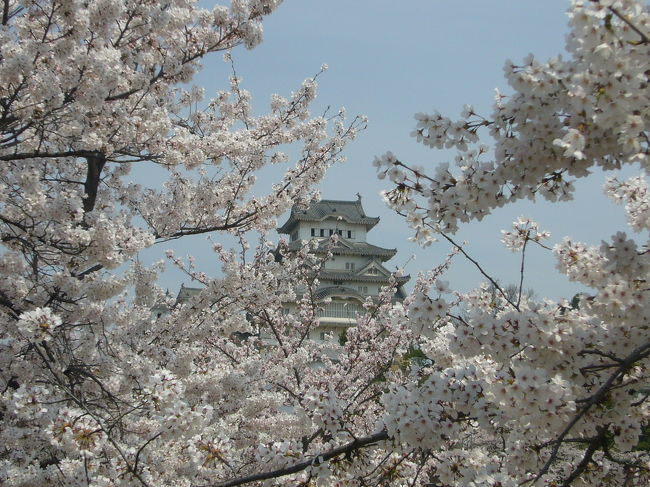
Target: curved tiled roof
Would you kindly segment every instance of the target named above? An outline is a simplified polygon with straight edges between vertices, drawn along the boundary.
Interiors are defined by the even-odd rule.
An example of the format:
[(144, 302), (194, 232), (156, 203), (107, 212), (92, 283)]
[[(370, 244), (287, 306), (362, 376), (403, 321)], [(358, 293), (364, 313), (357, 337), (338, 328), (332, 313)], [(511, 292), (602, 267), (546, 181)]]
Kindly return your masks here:
[[(369, 282), (388, 283), (389, 278), (380, 274), (376, 275), (361, 275), (347, 271), (324, 270), (318, 274), (318, 278), (322, 281), (324, 280), (339, 281), (350, 281)], [(402, 276), (396, 278), (398, 284), (402, 285), (410, 280), (410, 276)]]
[(379, 217), (370, 217), (366, 215), (361, 204), (360, 198), (355, 201), (335, 200), (322, 200), (311, 203), (307, 209), (293, 206), (289, 219), (281, 226), (276, 230), (280, 233), (290, 233), (293, 227), (300, 221), (322, 221), (328, 218), (341, 218), (348, 223), (363, 224), (369, 229), (375, 226), (379, 221)]
[[(378, 257), (383, 261), (388, 260), (396, 254), (398, 250), (379, 247), (365, 242), (355, 242), (339, 236), (339, 244), (331, 249), (334, 255), (357, 255)], [(328, 238), (324, 238), (319, 243), (319, 247), (314, 251), (317, 253), (321, 252), (323, 253), (327, 252), (330, 242)], [(301, 241), (296, 240), (289, 243), (289, 248), (296, 250), (303, 246)]]
[(176, 299), (176, 303), (184, 303), (193, 297), (199, 294), (204, 288), (187, 287), (182, 283), (180, 288)]

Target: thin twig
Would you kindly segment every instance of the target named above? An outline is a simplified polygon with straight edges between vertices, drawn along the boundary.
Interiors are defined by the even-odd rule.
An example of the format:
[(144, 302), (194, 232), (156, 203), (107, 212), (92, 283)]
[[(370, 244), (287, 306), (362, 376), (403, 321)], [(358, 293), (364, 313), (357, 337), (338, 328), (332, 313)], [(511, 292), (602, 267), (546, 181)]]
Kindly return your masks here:
[(486, 272), (476, 260), (469, 256), (463, 248), (444, 232), (439, 233), (456, 248), (466, 258), (475, 266), (484, 277), (490, 281), (490, 282), (506, 301), (518, 311), (520, 310), (518, 304), (509, 299), (505, 292), (499, 285), (496, 280), (489, 276)]
[(524, 274), (525, 260), (525, 253), (527, 244), (529, 239), (525, 238), (522, 249), (522, 253), (520, 271), (520, 277), (518, 294), (517, 301), (517, 310), (519, 306), (521, 301), (523, 287)]

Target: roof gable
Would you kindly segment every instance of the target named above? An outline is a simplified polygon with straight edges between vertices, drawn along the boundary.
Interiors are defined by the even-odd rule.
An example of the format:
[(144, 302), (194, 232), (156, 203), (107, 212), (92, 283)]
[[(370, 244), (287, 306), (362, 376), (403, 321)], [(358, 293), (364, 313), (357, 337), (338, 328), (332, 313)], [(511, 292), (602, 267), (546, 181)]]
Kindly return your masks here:
[(365, 276), (363, 275), (371, 276), (382, 276), (388, 278), (391, 276), (391, 273), (383, 266), (377, 261), (373, 259), (365, 266), (358, 271), (357, 275)]

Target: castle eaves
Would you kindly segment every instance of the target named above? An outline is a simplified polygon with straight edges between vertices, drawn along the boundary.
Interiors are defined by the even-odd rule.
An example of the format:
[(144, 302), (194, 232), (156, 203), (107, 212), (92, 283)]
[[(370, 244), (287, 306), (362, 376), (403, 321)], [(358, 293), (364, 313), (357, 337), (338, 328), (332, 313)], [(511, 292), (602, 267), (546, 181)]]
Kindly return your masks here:
[[(376, 257), (383, 261), (389, 260), (397, 253), (397, 249), (384, 248), (370, 244), (366, 242), (354, 242), (343, 238), (339, 238), (339, 243), (335, 246), (331, 248), (333, 255), (354, 255)], [(330, 243), (329, 239), (324, 239), (319, 242), (319, 246), (314, 253), (325, 253), (330, 250)], [(289, 243), (289, 248), (293, 250), (299, 249), (304, 244), (300, 241), (294, 241)]]
[[(367, 282), (389, 283), (389, 278), (382, 275), (360, 275), (349, 271), (337, 270), (326, 270), (318, 273), (318, 278), (322, 281), (344, 281)], [(395, 277), (396, 281), (399, 285), (403, 285), (410, 280), (410, 276), (405, 276)]]

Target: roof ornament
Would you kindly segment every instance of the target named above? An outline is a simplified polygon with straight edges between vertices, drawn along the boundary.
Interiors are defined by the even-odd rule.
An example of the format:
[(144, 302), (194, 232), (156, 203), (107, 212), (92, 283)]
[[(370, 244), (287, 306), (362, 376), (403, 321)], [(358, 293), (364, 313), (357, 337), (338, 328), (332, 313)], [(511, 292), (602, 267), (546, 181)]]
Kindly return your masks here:
[(356, 195), (359, 202), (361, 201), (362, 197), (360, 193), (358, 192), (357, 191)]

